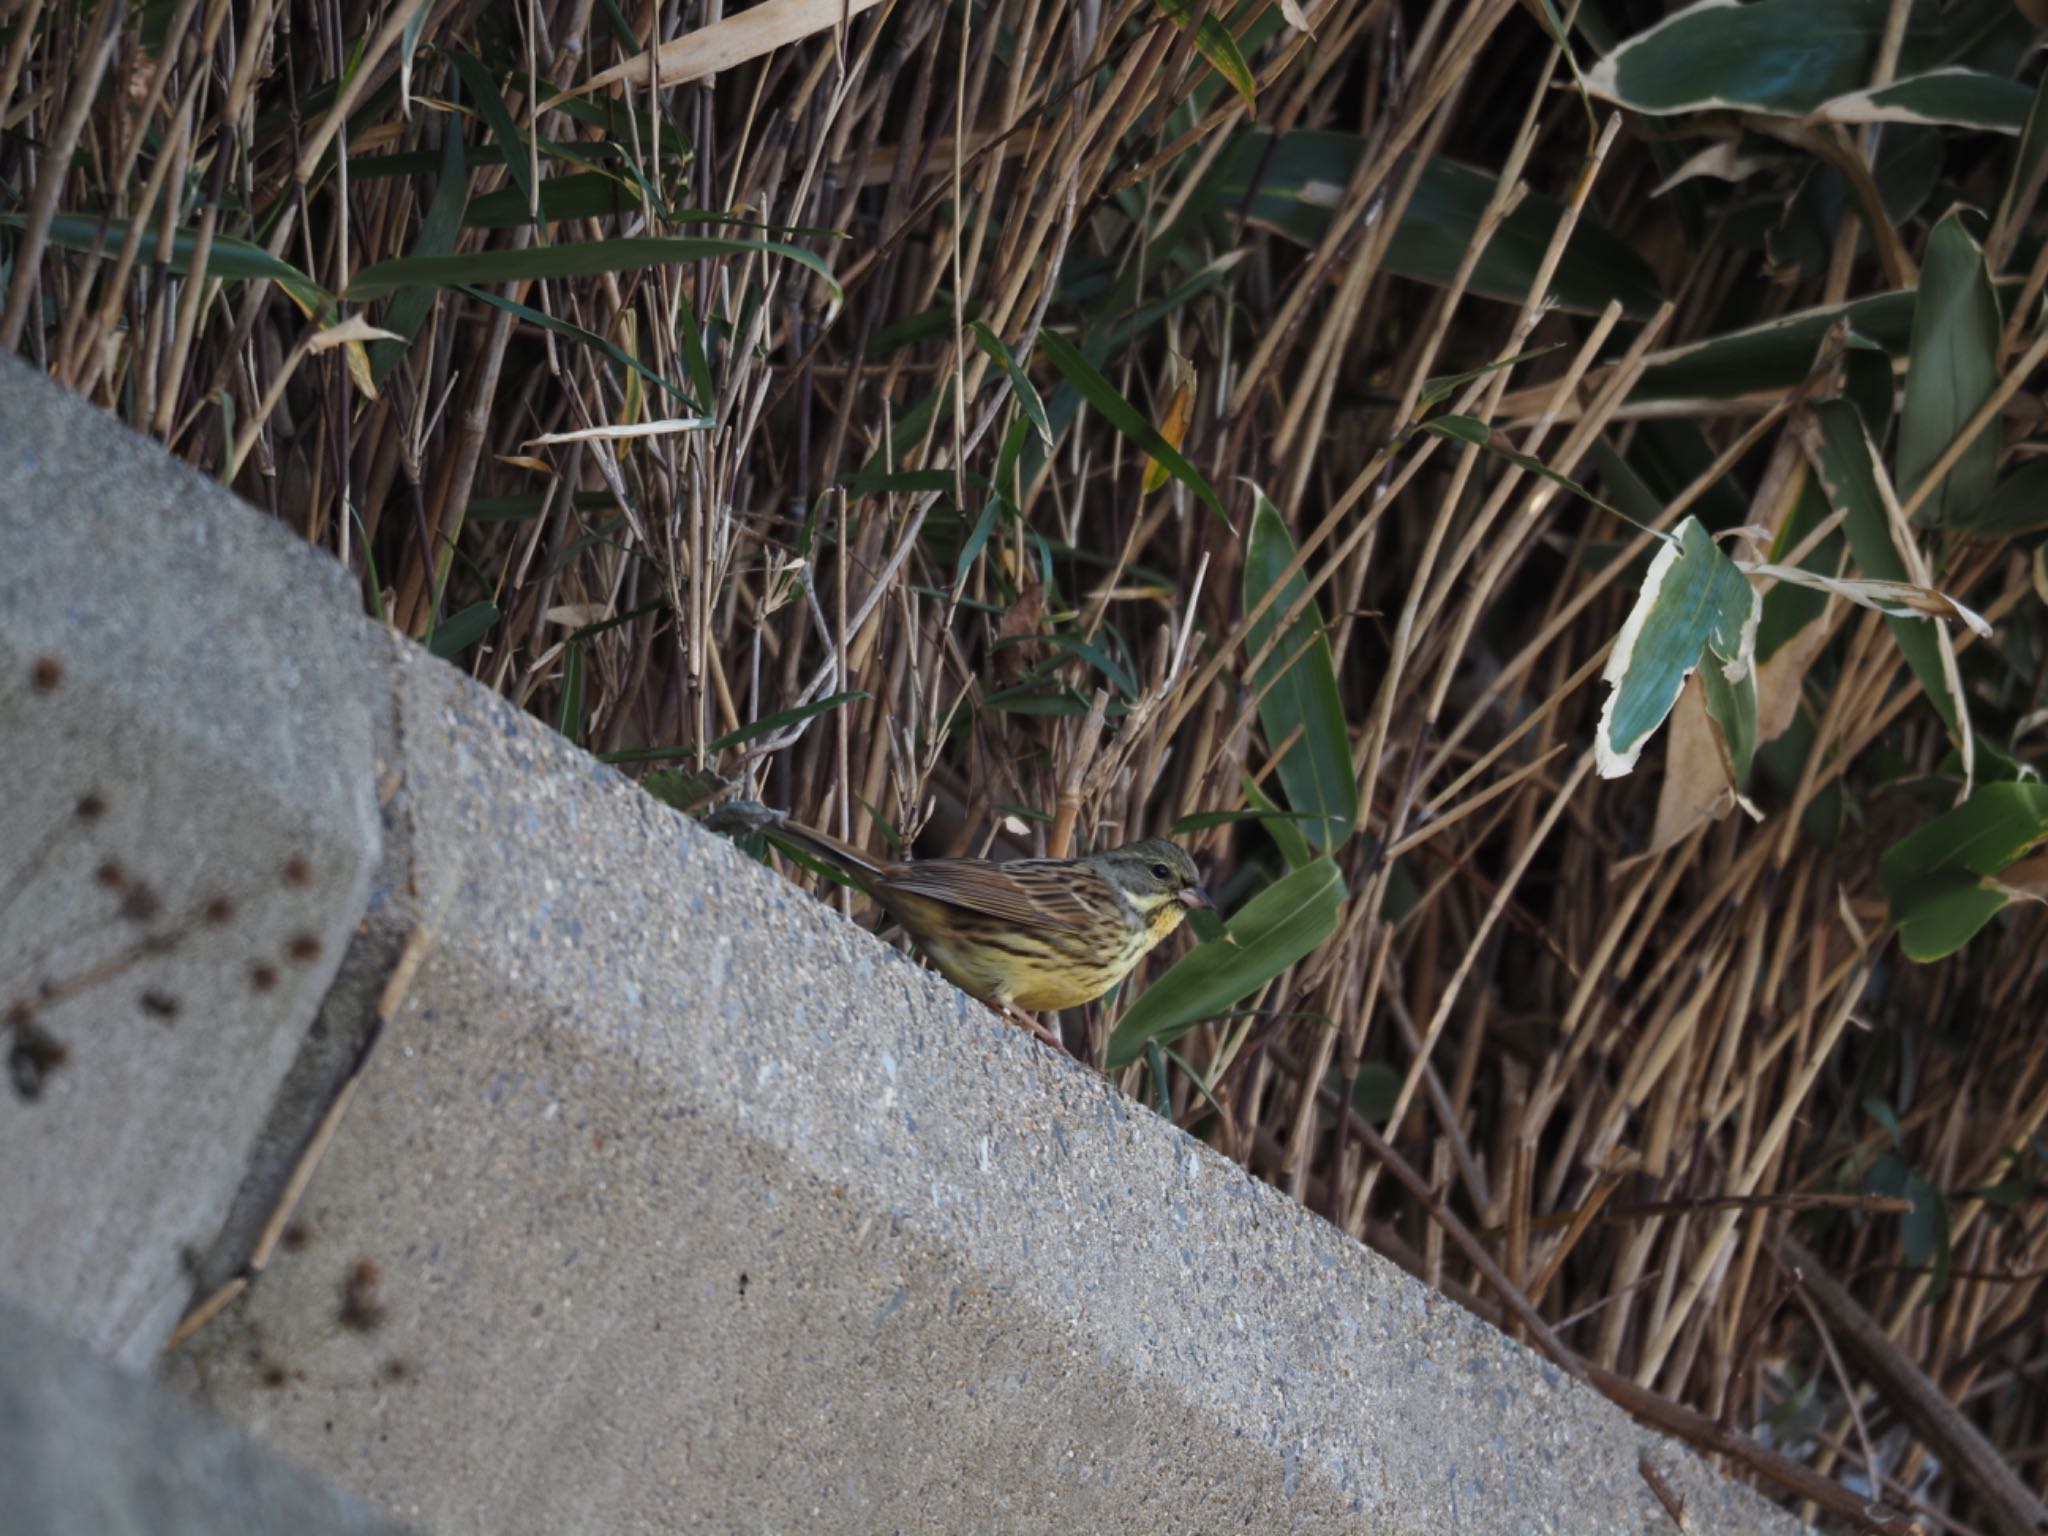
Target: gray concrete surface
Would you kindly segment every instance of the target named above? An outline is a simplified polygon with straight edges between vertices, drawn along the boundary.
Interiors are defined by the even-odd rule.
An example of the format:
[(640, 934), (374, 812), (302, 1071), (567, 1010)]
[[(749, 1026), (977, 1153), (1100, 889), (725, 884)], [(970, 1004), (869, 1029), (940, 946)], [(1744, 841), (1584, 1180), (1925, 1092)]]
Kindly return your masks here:
[(434, 939), (301, 1210), (301, 1242), (171, 1368), (222, 1411), (401, 1518), (435, 1531), (987, 1531), (1301, 1529), (1390, 1533), (1668, 1532), (1637, 1467), (1647, 1450), (1703, 1533), (1792, 1531), (1792, 1521), (1078, 1068), (1051, 1055), (877, 941), (417, 650), (392, 641), (394, 800), (411, 864), (379, 874), (372, 923), (424, 922)]
[(109, 1365), (81, 1346), (54, 1334), (27, 1313), (0, 1300), (0, 1528), (15, 1536), (388, 1536), (399, 1533), (354, 1496), (333, 1489), (255, 1442), (243, 1432), (139, 1375)]
[[(133, 1364), (152, 1360), (191, 1295), (190, 1259), (217, 1233), (257, 1135), (359, 914), (379, 846), (371, 751), (381, 672), (364, 664), (370, 628), (355, 619), (356, 594), (333, 561), (14, 359), (0, 356), (0, 1041), (11, 1067), (0, 1101), (0, 1291), (63, 1332)], [(33, 1100), (35, 1048), (61, 1052)]]

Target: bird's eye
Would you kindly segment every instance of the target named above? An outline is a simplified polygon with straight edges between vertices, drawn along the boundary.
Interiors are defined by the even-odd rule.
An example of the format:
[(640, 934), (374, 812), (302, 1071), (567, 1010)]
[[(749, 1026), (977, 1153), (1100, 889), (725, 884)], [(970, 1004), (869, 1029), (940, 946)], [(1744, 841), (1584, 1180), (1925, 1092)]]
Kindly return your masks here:
[(1171, 879), (1171, 871), (1165, 864), (1153, 864), (1150, 871), (1153, 876), (1163, 882)]

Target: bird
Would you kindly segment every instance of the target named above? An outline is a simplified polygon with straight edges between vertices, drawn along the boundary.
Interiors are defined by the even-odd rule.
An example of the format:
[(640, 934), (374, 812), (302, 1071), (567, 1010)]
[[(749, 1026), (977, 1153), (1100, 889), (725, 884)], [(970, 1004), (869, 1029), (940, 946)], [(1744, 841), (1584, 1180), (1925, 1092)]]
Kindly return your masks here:
[(1191, 854), (1167, 838), (1149, 838), (1079, 858), (998, 860), (943, 858), (898, 862), (870, 858), (830, 835), (785, 818), (767, 831), (834, 866), (880, 905), (942, 974), (976, 999), (1011, 1014), (1074, 1008), (1102, 997), (1194, 909), (1214, 909)]

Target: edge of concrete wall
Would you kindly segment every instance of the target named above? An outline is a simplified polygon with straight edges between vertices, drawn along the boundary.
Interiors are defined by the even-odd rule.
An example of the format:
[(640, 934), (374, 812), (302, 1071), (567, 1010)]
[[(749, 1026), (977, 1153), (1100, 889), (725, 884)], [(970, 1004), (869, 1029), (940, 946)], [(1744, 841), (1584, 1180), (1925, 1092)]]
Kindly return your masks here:
[(134, 1366), (153, 1361), (186, 1301), (191, 1261), (221, 1226), (271, 1104), (351, 936), (381, 852), (371, 752), (383, 681), (352, 584), (331, 559), (10, 356), (0, 359), (0, 749), (0, 1037), (14, 1091), (0, 1083), (0, 1213), (14, 1230), (0, 1248), (0, 1285), (50, 1324)]

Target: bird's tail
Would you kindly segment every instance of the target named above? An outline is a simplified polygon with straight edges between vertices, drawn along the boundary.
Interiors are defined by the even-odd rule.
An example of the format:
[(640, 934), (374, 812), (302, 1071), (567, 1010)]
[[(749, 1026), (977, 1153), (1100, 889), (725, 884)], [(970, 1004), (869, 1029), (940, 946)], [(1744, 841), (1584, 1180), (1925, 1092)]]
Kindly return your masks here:
[(771, 837), (795, 844), (801, 851), (811, 854), (860, 881), (881, 876), (884, 871), (877, 862), (834, 836), (793, 820), (784, 819), (768, 830)]

